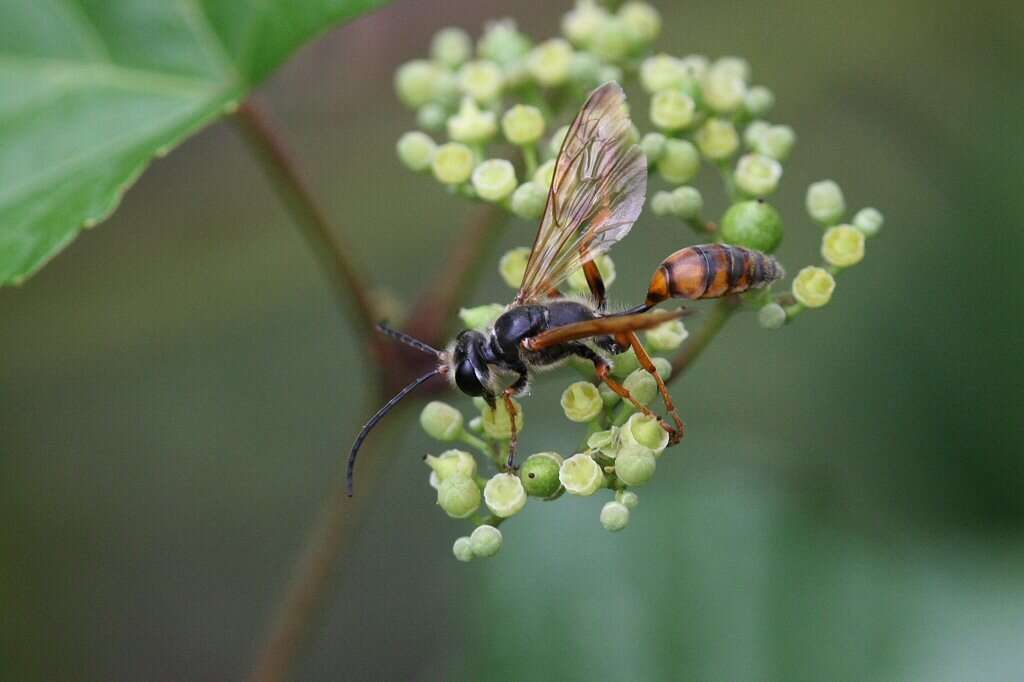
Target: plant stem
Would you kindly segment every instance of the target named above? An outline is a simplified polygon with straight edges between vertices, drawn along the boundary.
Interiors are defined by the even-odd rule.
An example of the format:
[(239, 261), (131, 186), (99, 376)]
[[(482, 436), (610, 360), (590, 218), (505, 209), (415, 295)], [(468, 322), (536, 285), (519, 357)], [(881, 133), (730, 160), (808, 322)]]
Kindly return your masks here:
[(383, 346), (374, 329), (377, 319), (368, 289), (352, 258), (352, 249), (318, 204), (271, 119), (254, 98), (249, 98), (239, 107), (234, 118), (251, 150), (259, 161), (281, 199), (316, 255), (323, 269), (332, 282), (345, 312), (354, 319), (354, 326), (367, 350), (379, 360), (383, 358)]
[(692, 336), (672, 361), (672, 373), (666, 383), (670, 383), (678, 379), (697, 358), (721, 330), (735, 311), (739, 309), (739, 301), (734, 296), (720, 300), (712, 309), (699, 331)]

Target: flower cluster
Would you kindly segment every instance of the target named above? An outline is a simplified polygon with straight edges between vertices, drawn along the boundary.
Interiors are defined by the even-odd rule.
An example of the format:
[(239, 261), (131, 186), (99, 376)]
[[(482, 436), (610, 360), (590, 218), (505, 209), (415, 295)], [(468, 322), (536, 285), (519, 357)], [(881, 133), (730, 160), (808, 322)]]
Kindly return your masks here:
[[(613, 11), (592, 0), (579, 0), (563, 17), (559, 36), (537, 41), (522, 33), (510, 18), (489, 23), (476, 43), (462, 28), (444, 28), (433, 37), (429, 57), (401, 65), (394, 80), (399, 99), (415, 111), (419, 129), (405, 133), (397, 143), (398, 157), (409, 169), (429, 175), (455, 195), (498, 205), (535, 226), (545, 207), (557, 156), (571, 120), (591, 90), (612, 79), (628, 88), (636, 125), (635, 139), (647, 158), (652, 186), (648, 193), (652, 213), (679, 221), (703, 241), (713, 240), (772, 253), (783, 241), (783, 216), (769, 201), (778, 190), (797, 138), (792, 128), (771, 119), (776, 97), (770, 89), (754, 81), (750, 65), (741, 57), (666, 53), (653, 49), (661, 29), (661, 16), (649, 3), (630, 0)], [(637, 497), (625, 489), (646, 482), (654, 472), (662, 429), (620, 402), (615, 394), (591, 379), (568, 386), (561, 401), (568, 420), (587, 425), (589, 436), (570, 458), (547, 451), (528, 457), (518, 475), (501, 472), (502, 431), (509, 423), (501, 408), (491, 414), (485, 405), (465, 430), (456, 410), (433, 402), (424, 413), (424, 427), (440, 440), (461, 440), (498, 463), (498, 475), (486, 481), (451, 464), (463, 451), (449, 451), (429, 460), (440, 506), (452, 516), (477, 518), (480, 525), (472, 536), (457, 541), (454, 554), (461, 559), (494, 554), (501, 543), (500, 521), (519, 511), (530, 496), (549, 500), (562, 494), (592, 494), (603, 488), (617, 493), (601, 512), (601, 524), (614, 531), (625, 526)], [(850, 218), (840, 186), (830, 179), (812, 184), (806, 194), (807, 215), (823, 229), (820, 262), (797, 270), (787, 292), (755, 291), (741, 296), (745, 308), (756, 309), (761, 327), (778, 329), (804, 311), (826, 305), (834, 294), (837, 273), (862, 261), (866, 240), (880, 231), (884, 219), (878, 210), (865, 207)], [(654, 399), (655, 381), (628, 356), (616, 359), (616, 373), (636, 395)], [(645, 334), (650, 350), (668, 354), (686, 340), (686, 329), (676, 321)], [(498, 267), (501, 278), (513, 288), (521, 281), (530, 249), (521, 246), (504, 254)], [(463, 309), (460, 317), (468, 328), (485, 330), (505, 307), (495, 304)], [(710, 206), (696, 180), (703, 169), (721, 178), (726, 205)], [(615, 265), (606, 254), (597, 261), (607, 286), (615, 279)], [(588, 285), (581, 271), (568, 279), (568, 289), (585, 295)], [(475, 516), (482, 504), (491, 512), (487, 517)], [(669, 362), (661, 357), (659, 369), (670, 370)]]

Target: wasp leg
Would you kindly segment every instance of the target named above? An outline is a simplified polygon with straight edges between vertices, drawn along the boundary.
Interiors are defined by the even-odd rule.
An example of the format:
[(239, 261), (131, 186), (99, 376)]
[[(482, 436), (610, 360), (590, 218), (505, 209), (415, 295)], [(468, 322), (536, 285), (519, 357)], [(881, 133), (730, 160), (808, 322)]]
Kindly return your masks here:
[(617, 355), (627, 350), (628, 346), (624, 346), (620, 344), (611, 336), (599, 336), (593, 338), (593, 342), (600, 348), (613, 355)]
[(664, 403), (675, 424), (675, 428), (669, 430), (670, 438), (670, 444), (674, 445), (680, 441), (685, 434), (685, 426), (676, 408), (664, 381), (635, 332), (631, 332), (625, 335), (641, 366), (654, 377)]
[(520, 374), (514, 383), (504, 390), (503, 395), (504, 402), (509, 415), (511, 434), (509, 453), (506, 464), (506, 468), (510, 471), (515, 471), (515, 460), (518, 442), (516, 417), (517, 418), (519, 412), (512, 401), (512, 396), (517, 395), (523, 391), (527, 385), (529, 380), (529, 376), (524, 365), (521, 369), (515, 368)]

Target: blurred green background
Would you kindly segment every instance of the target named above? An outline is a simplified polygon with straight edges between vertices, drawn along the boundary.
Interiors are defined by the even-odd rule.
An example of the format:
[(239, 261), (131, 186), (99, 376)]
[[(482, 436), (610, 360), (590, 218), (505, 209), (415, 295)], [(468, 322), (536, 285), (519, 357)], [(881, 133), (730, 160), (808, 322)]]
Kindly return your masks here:
[[(405, 429), (377, 439), (377, 480), (364, 489), (366, 508), (348, 542), (323, 624), (299, 668), (299, 679), (1019, 680), (1024, 672), (1024, 470), (1021, 444), (1020, 277), (1024, 195), (1021, 191), (1024, 9), (997, 2), (659, 2), (666, 26), (657, 47), (671, 53), (742, 54), (779, 99), (772, 118), (795, 127), (799, 140), (777, 200), (789, 227), (780, 258), (793, 270), (815, 259), (820, 232), (802, 216), (806, 184), (827, 176), (842, 184), (850, 207), (878, 206), (887, 220), (864, 262), (842, 277), (832, 303), (776, 333), (762, 331), (749, 314), (734, 321), (674, 392), (690, 428), (684, 446), (662, 462), (627, 531), (611, 536), (597, 523), (597, 498), (533, 505), (507, 526), (500, 558), (463, 565), (451, 559), (450, 542), (465, 530), (437, 510), (419, 457), (433, 445), (404, 412)], [(358, 386), (372, 378), (315, 262), (233, 127), (221, 122), (151, 166), (111, 220), (87, 234), (23, 287), (0, 292), (0, 679), (222, 680), (243, 676), (350, 438), (366, 416)], [(477, 32), (485, 19), (508, 14), (533, 36), (551, 36), (567, 3), (403, 1), (336, 31), (303, 50), (261, 90), (330, 213), (349, 229), (360, 265), (403, 302), (413, 301), (471, 209), (398, 165), (393, 141), (414, 123), (392, 94), (391, 75), (397, 64), (425, 53), (432, 32), (451, 23)], [(647, 215), (614, 254), (620, 273), (614, 297), (635, 302), (658, 260), (694, 237), (676, 224)], [(571, 449), (556, 403), (564, 374), (541, 382), (527, 404), (526, 449)], [(471, 304), (506, 300), (492, 256)], [(535, 226), (519, 220), (506, 232), (501, 248), (530, 243)]]

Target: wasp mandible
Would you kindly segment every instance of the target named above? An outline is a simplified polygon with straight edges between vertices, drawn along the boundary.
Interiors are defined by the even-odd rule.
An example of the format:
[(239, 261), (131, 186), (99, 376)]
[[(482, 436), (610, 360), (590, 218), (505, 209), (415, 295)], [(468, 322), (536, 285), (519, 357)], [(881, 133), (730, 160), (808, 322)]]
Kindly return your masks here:
[[(532, 373), (578, 356), (593, 363), (598, 378), (644, 414), (659, 421), (675, 444), (682, 438), (685, 428), (664, 382), (636, 333), (683, 316), (686, 310), (654, 311), (652, 307), (671, 298), (694, 299), (716, 298), (764, 286), (783, 276), (782, 266), (771, 256), (745, 248), (717, 243), (684, 248), (665, 258), (653, 275), (643, 304), (620, 312), (608, 312), (604, 284), (594, 260), (627, 235), (642, 211), (646, 193), (647, 160), (632, 138), (632, 129), (623, 89), (611, 81), (592, 92), (571, 125), (559, 153), (545, 210), (535, 239), (520, 288), (512, 302), (487, 331), (462, 330), (444, 351), (380, 324), (379, 331), (438, 358), (438, 366), (405, 387), (368, 420), (356, 438), (349, 456), (347, 474), (348, 495), (352, 495), (355, 460), (363, 440), (386, 413), (420, 384), (437, 375), (445, 375), (457, 389), (470, 396), (480, 396), (492, 407), (502, 398), (512, 421), (512, 438), (507, 467), (514, 470), (516, 446), (516, 410), (511, 398), (527, 390)], [(632, 348), (642, 368), (653, 375), (673, 424), (654, 414), (610, 375), (611, 356)], [(586, 300), (564, 296), (557, 288), (569, 275), (582, 267), (592, 296)]]

